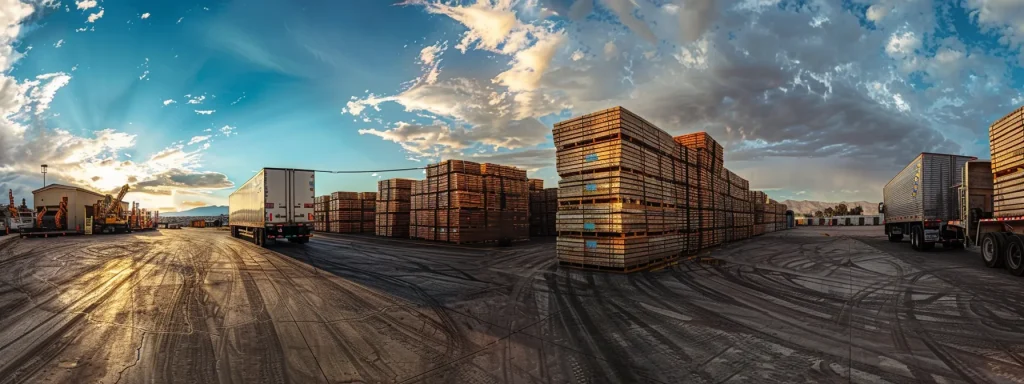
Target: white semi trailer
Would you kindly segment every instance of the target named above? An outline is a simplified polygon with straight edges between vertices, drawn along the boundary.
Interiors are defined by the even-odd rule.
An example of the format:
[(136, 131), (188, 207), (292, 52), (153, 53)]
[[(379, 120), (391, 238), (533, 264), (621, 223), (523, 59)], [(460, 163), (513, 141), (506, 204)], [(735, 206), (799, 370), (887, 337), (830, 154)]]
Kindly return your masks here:
[(229, 224), (232, 237), (247, 237), (260, 246), (265, 245), (267, 240), (285, 239), (297, 243), (306, 243), (312, 235), (314, 218), (315, 172), (311, 170), (306, 170), (275, 168), (264, 168), (229, 196)]
[(954, 155), (929, 153), (921, 153), (884, 187), (882, 208), (885, 216), (884, 227), (888, 239), (893, 242), (901, 242), (905, 236), (909, 236), (912, 248), (918, 251), (932, 249), (937, 242), (947, 247), (962, 247), (965, 234), (961, 228), (949, 225), (950, 221), (960, 219), (960, 210), (956, 187), (962, 183), (962, 169), (966, 162), (977, 159), (973, 157)]

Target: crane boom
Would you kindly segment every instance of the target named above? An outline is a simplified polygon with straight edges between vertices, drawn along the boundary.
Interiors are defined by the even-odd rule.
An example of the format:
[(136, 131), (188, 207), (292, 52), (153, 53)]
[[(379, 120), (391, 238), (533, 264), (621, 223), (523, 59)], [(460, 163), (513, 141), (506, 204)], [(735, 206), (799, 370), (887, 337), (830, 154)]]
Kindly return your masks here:
[(107, 206), (105, 214), (109, 215), (115, 212), (115, 208), (119, 208), (120, 204), (123, 199), (129, 188), (128, 184), (125, 184), (121, 189), (118, 194), (116, 198)]

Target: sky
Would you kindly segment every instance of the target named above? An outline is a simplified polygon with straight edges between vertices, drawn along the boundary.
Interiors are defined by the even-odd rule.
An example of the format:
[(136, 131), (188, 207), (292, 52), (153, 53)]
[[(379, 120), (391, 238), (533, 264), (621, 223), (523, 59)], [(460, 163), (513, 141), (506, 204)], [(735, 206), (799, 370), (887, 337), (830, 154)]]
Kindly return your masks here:
[[(334, 171), (403, 169), (451, 158), (519, 165), (550, 186), (558, 185), (550, 127), (560, 120), (621, 104), (674, 135), (706, 130), (725, 147), (726, 166), (776, 199), (880, 201), (882, 186), (921, 151), (988, 157), (988, 124), (1024, 103), (1024, 2), (1013, 0), (473, 0), (226, 1), (0, 0), (0, 188), (27, 198), (43, 184), (39, 164), (48, 164), (47, 183), (75, 184), (108, 193), (130, 184), (128, 199), (164, 212), (225, 203), (228, 195), (262, 167), (288, 167)], [(339, 190), (372, 191), (381, 177), (423, 178), (422, 170), (387, 173), (317, 174), (317, 195)]]

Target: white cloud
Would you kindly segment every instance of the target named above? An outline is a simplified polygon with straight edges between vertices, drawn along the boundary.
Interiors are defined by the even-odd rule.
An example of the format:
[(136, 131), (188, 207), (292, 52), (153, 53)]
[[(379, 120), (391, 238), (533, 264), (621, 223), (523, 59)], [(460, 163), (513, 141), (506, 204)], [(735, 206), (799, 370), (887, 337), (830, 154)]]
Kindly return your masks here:
[(1024, 50), (1021, 49), (1024, 44), (1024, 3), (1018, 0), (965, 0), (964, 5), (970, 12), (972, 19), (985, 30), (993, 30), (999, 33), (1004, 37), (999, 41), (1011, 48), (1019, 51), (1020, 57), (1019, 63), (1024, 64)]
[[(430, 13), (445, 15), (465, 28), (456, 49), (486, 55), (508, 65), (488, 73), (482, 67), (446, 66), (444, 79), (430, 75), (432, 68), (425, 66), (421, 75), (392, 93), (367, 92), (347, 102), (343, 112), (374, 122), (383, 104), (393, 103), (411, 113), (437, 117), (430, 120), (388, 121), (378, 125), (369, 122), (358, 132), (396, 143), (410, 156), (521, 154), (548, 142), (549, 129), (535, 119), (568, 110), (575, 116), (616, 105), (626, 106), (673, 134), (706, 130), (726, 146), (727, 166), (754, 174), (760, 184), (811, 194), (830, 189), (867, 192), (887, 181), (893, 168), (905, 164), (898, 152), (930, 150), (974, 154), (988, 149), (970, 143), (983, 134), (980, 123), (1013, 108), (1011, 100), (1024, 100), (1020, 91), (1008, 87), (1010, 70), (1004, 59), (974, 44), (939, 37), (944, 15), (935, 12), (933, 0), (854, 0), (866, 14), (853, 14), (838, 1), (816, 0), (785, 7), (775, 0), (749, 0), (726, 6), (709, 0), (691, 0), (686, 2), (599, 0), (597, 11), (614, 13), (619, 20), (586, 16), (595, 11), (594, 1), (577, 1), (558, 10), (568, 18), (557, 23), (538, 20), (517, 1), (478, 1), (464, 7), (434, 0), (414, 0), (403, 3), (422, 6)], [(975, 14), (975, 19), (1005, 36), (1012, 33), (1009, 10), (998, 16)], [(805, 182), (781, 176), (782, 164), (806, 167), (816, 182)], [(1006, 0), (967, 0), (976, 7), (1007, 4)], [(919, 75), (928, 86), (924, 88), (909, 84), (909, 74)], [(1004, 38), (1004, 44), (1014, 47), (1012, 38)], [(862, 25), (865, 15), (874, 25)]]
[(55, 48), (59, 48), (63, 46), (65, 40), (61, 39), (57, 41), (54, 46)]
[(98, 2), (95, 0), (79, 0), (75, 1), (76, 8), (79, 10), (87, 10), (97, 6)]
[(203, 131), (204, 132), (210, 132), (213, 130), (210, 128), (208, 128)]
[(186, 98), (190, 98), (187, 103), (190, 104), (202, 104), (206, 97), (205, 95), (200, 95), (190, 99), (191, 95), (185, 95)]
[(421, 50), (420, 56), (420, 60), (422, 64), (427, 65), (431, 65), (439, 56), (441, 52), (441, 43), (426, 47)]
[(237, 135), (237, 132), (235, 132), (236, 127), (225, 125), (218, 130), (225, 136)]
[(27, 81), (23, 83), (22, 87), (27, 90), (29, 103), (34, 105), (35, 115), (42, 115), (49, 107), (59, 89), (67, 85), (71, 81), (71, 76), (62, 72), (57, 72), (36, 76), (35, 80)]
[(176, 22), (176, 24), (180, 24), (183, 21), (184, 17), (180, 17)]
[(187, 145), (191, 145), (199, 143), (207, 140), (211, 138), (213, 136), (207, 135), (203, 136), (195, 136), (191, 138)]
[(150, 71), (149, 70), (145, 70), (141, 76), (140, 74), (139, 80), (143, 80), (147, 78)]
[(87, 19), (88, 24), (89, 23), (93, 23), (103, 17), (104, 15), (105, 10), (101, 7), (98, 13), (90, 14)]
[(213, 110), (195, 110), (195, 113), (202, 115), (211, 115), (217, 111)]
[(167, 99), (163, 101), (163, 105), (165, 106), (176, 103), (176, 101), (172, 99)]
[(150, 17), (151, 15), (151, 14), (147, 12), (148, 13), (143, 13), (140, 17), (140, 19), (146, 19)]

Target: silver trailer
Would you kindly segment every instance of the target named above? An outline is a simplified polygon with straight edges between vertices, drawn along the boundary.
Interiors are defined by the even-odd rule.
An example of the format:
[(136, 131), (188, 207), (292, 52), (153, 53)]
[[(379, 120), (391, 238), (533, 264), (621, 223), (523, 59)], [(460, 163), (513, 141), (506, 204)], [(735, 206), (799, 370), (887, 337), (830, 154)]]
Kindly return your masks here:
[(274, 168), (264, 168), (229, 196), (229, 224), (232, 237), (249, 237), (257, 245), (264, 246), (267, 240), (287, 239), (291, 242), (307, 243), (312, 234), (314, 218), (315, 171), (305, 170)]
[(977, 158), (957, 155), (926, 153), (921, 153), (884, 187), (882, 212), (885, 216), (884, 230), (890, 241), (899, 243), (906, 234), (910, 236), (911, 247), (916, 250), (927, 250), (933, 248), (935, 243), (941, 243), (946, 247), (962, 247), (965, 235), (959, 227), (947, 225), (950, 221), (959, 219), (960, 215), (959, 200), (956, 188), (961, 184), (963, 177), (961, 171), (966, 163)]

